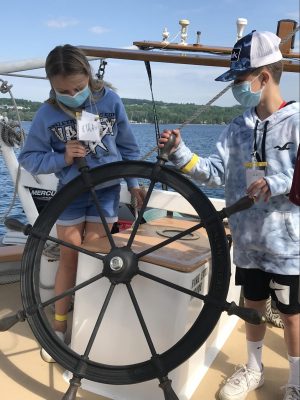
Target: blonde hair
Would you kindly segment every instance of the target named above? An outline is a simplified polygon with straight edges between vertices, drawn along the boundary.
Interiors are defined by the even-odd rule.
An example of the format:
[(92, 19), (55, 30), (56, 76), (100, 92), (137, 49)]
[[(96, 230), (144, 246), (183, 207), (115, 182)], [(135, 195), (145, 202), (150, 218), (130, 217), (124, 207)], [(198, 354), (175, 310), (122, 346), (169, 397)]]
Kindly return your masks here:
[[(92, 70), (88, 60), (82, 50), (69, 44), (64, 45), (60, 45), (51, 50), (46, 59), (45, 68), (47, 77), (51, 84), (51, 79), (57, 75), (66, 76), (77, 74), (82, 74), (88, 77), (88, 85), (95, 100), (105, 86), (112, 87), (111, 85), (105, 83), (104, 81), (93, 78)], [(56, 100), (56, 96), (54, 90), (50, 90), (50, 98), (46, 101), (49, 103), (62, 108), (66, 113), (68, 109)]]
[(100, 81), (93, 78), (92, 71), (91, 67), (85, 55), (82, 50), (74, 46), (67, 44), (55, 47), (48, 55), (46, 59), (45, 69), (47, 77), (50, 81), (53, 77), (58, 75), (67, 76), (75, 74), (82, 74), (86, 75), (89, 79), (89, 86), (92, 92), (98, 91), (102, 89), (104, 85), (103, 81)]

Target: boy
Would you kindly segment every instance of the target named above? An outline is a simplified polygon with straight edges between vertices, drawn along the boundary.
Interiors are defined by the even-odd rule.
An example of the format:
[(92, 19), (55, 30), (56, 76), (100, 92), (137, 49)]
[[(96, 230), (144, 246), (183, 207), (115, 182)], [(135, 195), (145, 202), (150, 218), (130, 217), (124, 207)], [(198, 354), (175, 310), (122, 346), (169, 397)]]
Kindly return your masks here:
[[(299, 222), (300, 216), (298, 207), (289, 201), (288, 195), (290, 191), (299, 140), (299, 103), (284, 101), (280, 94), (279, 83), (282, 71), (282, 55), (279, 48), (280, 38), (270, 32), (259, 32), (253, 31), (238, 41), (232, 50), (230, 69), (215, 80), (220, 81), (233, 81), (232, 92), (237, 101), (248, 109), (242, 115), (237, 117), (225, 128), (216, 145), (216, 153), (204, 159), (191, 152), (181, 139), (179, 130), (163, 131), (159, 147), (163, 147), (171, 133), (175, 134), (176, 140), (169, 159), (182, 171), (205, 184), (212, 186), (225, 184), (225, 198), (228, 206), (246, 194), (256, 199), (255, 205), (242, 213), (231, 216), (229, 221), (234, 243), (234, 262), (237, 266), (235, 282), (243, 287), (245, 306), (264, 312), (269, 294), (274, 299), (285, 327), (285, 339), (288, 355), (290, 372), (283, 399), (288, 400), (300, 399), (299, 347), (300, 305), (298, 301), (298, 288), (300, 259)], [(250, 391), (264, 385), (264, 371), (262, 361), (262, 349), (266, 326), (246, 323), (246, 335), (248, 355), (248, 361), (229, 378), (221, 389), (219, 395), (219, 400), (244, 400)]]

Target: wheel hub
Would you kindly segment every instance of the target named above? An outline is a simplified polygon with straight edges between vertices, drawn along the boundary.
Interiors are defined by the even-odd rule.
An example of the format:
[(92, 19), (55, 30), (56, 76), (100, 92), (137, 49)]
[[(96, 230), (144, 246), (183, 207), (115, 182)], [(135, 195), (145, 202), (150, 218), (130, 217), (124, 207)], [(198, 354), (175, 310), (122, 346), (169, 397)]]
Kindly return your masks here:
[(137, 274), (138, 270), (138, 260), (135, 254), (131, 250), (126, 247), (112, 249), (110, 253), (104, 258), (103, 262), (104, 264), (103, 273), (111, 282), (116, 284), (121, 283), (125, 283), (130, 282), (133, 277)]
[(122, 258), (117, 256), (118, 257), (113, 257), (110, 261), (110, 266), (111, 270), (117, 272), (121, 270), (123, 268), (124, 264), (123, 260)]

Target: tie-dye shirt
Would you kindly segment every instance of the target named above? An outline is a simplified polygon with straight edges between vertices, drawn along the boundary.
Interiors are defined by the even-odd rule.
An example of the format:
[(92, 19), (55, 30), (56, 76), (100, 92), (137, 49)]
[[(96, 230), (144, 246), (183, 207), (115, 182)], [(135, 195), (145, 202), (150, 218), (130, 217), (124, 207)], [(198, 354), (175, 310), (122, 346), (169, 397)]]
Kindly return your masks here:
[[(299, 142), (299, 103), (292, 103), (274, 113), (265, 120), (260, 121), (254, 109), (249, 109), (242, 115), (234, 119), (224, 130), (217, 141), (215, 153), (205, 159), (200, 156), (198, 160), (188, 173), (194, 179), (211, 187), (225, 185), (225, 198), (227, 206), (231, 205), (246, 194), (246, 169), (245, 164), (251, 162), (254, 142), (254, 128), (257, 123), (257, 150), (261, 151), (263, 133), (266, 129), (265, 149), (267, 165), (265, 172), (265, 178), (272, 194), (269, 202), (259, 201), (249, 209), (232, 215), (229, 219), (230, 226), (234, 244), (233, 260), (236, 265), (245, 268), (259, 268), (265, 271), (278, 274), (299, 275), (300, 261), (300, 243), (299, 239), (300, 231), (300, 208), (289, 201), (289, 197)], [(182, 141), (176, 151), (170, 156), (170, 160), (180, 169), (187, 165), (193, 157), (191, 150)]]

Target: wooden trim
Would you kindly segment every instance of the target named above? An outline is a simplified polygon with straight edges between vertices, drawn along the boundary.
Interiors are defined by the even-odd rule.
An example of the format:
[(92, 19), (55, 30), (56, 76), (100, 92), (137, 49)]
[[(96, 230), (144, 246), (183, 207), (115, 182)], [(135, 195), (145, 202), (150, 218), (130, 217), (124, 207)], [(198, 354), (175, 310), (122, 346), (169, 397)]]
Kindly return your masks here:
[[(141, 50), (162, 49), (166, 51), (169, 50), (185, 51), (190, 52), (201, 52), (210, 53), (218, 55), (229, 55), (232, 51), (231, 47), (214, 46), (210, 46), (199, 44), (191, 44), (183, 45), (176, 43), (170, 43), (166, 46), (163, 42), (153, 41), (136, 41), (132, 43), (141, 49)], [(284, 52), (282, 49), (284, 58), (300, 58), (300, 53), (295, 53), (288, 51)], [(292, 31), (290, 29), (285, 36)], [(286, 46), (282, 48), (286, 50)], [(292, 42), (290, 40), (288, 43)]]
[(224, 55), (231, 54), (232, 48), (227, 47), (215, 46), (207, 46), (200, 44), (191, 44), (183, 45), (179, 43), (170, 43), (166, 45), (162, 42), (154, 41), (136, 41), (132, 43), (142, 50), (161, 49), (166, 50), (164, 51), (171, 50), (183, 51), (192, 52), (197, 52), (218, 53)]
[(293, 48), (295, 35), (292, 36), (289, 40), (285, 42), (285, 39), (290, 34), (294, 31), (297, 25), (297, 22), (293, 20), (288, 19), (285, 19), (278, 21), (277, 30), (276, 34), (284, 41), (281, 45), (281, 51), (286, 54), (291, 55), (294, 53), (291, 53), (291, 48)]
[(9, 262), (20, 261), (22, 258), (23, 253), (24, 249), (24, 245), (8, 245), (6, 246), (0, 246), (0, 263)]
[[(221, 67), (229, 67), (230, 63), (229, 57), (225, 55), (209, 55), (182, 53), (177, 54), (164, 51), (129, 50), (127, 49), (109, 48), (82, 46), (77, 46), (82, 49), (86, 56), (91, 56), (101, 58), (108, 58), (130, 60), (146, 61), (181, 64), (197, 65)], [(292, 60), (284, 60), (284, 71), (291, 72), (300, 72), (300, 65), (298, 61)]]
[[(211, 258), (211, 250), (206, 231), (202, 228), (195, 232), (196, 236), (194, 240), (179, 240), (149, 254), (141, 258), (141, 260), (156, 265), (185, 273), (191, 272), (208, 262)], [(167, 239), (167, 237), (162, 237), (163, 231), (182, 229), (187, 229), (195, 225), (196, 221), (190, 221), (179, 218), (171, 218), (165, 217), (140, 225), (134, 241), (132, 245), (132, 252), (139, 253)], [(103, 254), (109, 253), (111, 247), (107, 237), (83, 243), (83, 247), (91, 251)], [(131, 233), (133, 229), (130, 228), (113, 235), (116, 246), (121, 247), (126, 246)]]

